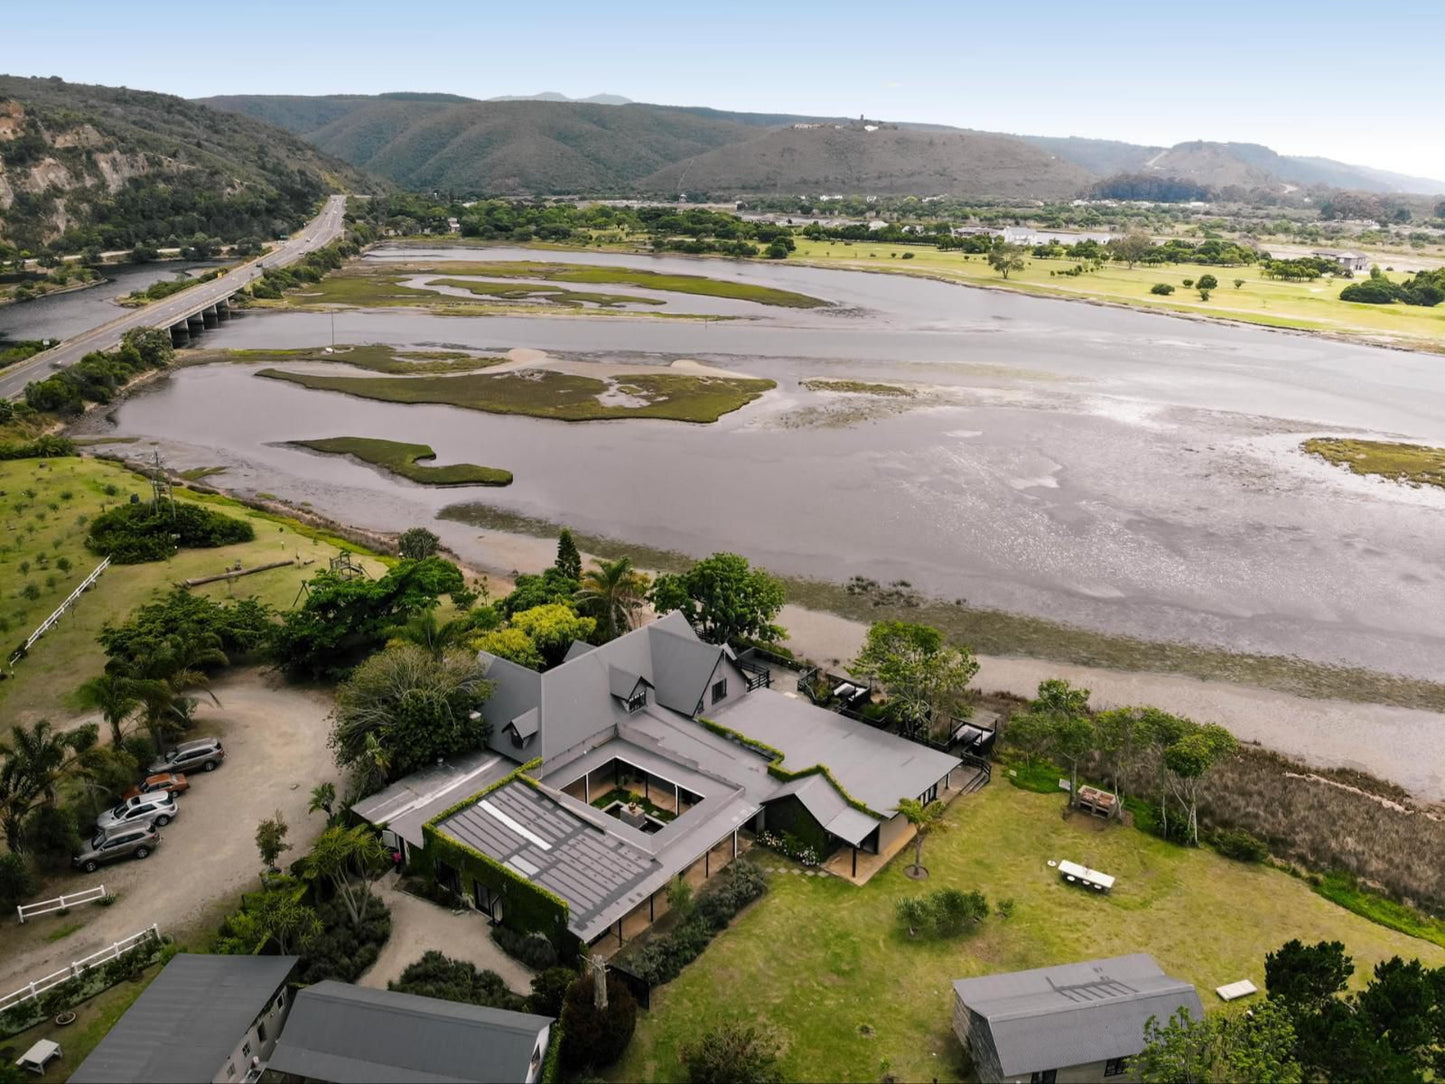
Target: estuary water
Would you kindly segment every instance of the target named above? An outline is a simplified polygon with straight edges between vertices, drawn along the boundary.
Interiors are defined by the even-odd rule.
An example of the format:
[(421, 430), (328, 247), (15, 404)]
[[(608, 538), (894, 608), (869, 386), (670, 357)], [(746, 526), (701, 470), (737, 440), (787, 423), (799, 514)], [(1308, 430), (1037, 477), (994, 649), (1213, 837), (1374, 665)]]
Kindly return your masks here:
[[(226, 466), (220, 485), (280, 496), (360, 526), (394, 530), (430, 521), (444, 505), (473, 499), (585, 530), (699, 555), (730, 548), (779, 571), (832, 579), (907, 580), (926, 593), (1152, 639), (1187, 640), (1445, 679), (1445, 493), (1356, 478), (1299, 454), (1307, 436), (1361, 434), (1445, 444), (1445, 358), (970, 288), (910, 277), (749, 262), (470, 248), (389, 249), (369, 259), (584, 261), (741, 280), (826, 298), (829, 308), (797, 310), (728, 301), (728, 320), (681, 320), (642, 315), (438, 316), (400, 310), (337, 312), (336, 342), (497, 351), (527, 347), (579, 362), (662, 366), (683, 358), (777, 381), (778, 389), (711, 426), (637, 420), (572, 424), (433, 406), (389, 405), (257, 378), (249, 365), (185, 367), (86, 424), (91, 430), (157, 441), (173, 467)], [(442, 463), (465, 461), (511, 469), (517, 478), (507, 489), (426, 489), (354, 462), (287, 448), (281, 442), (343, 434), (430, 443)], [(205, 336), (205, 347), (301, 347), (331, 342), (331, 316), (323, 313), (250, 313)], [(903, 382), (915, 396), (890, 399), (808, 390), (803, 380)], [(488, 563), (487, 535), (453, 522), (431, 526), (466, 557)], [(670, 294), (670, 312), (717, 314), (717, 301)]]

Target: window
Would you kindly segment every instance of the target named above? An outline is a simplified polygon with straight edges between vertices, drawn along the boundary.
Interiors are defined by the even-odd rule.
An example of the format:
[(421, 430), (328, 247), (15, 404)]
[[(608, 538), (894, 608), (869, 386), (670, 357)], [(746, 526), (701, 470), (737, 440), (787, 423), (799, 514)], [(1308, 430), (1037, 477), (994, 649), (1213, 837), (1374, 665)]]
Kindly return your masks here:
[(251, 1053), (251, 1045), (249, 1040), (243, 1043), (242, 1052), (242, 1057), (249, 1057)]
[(228, 1062), (227, 1067), (227, 1079), (235, 1078), (234, 1077), (236, 1073), (235, 1067), (233, 1062)]
[(1030, 1080), (1030, 1084), (1055, 1084), (1057, 1077), (1057, 1070), (1053, 1069), (1036, 1071), (1031, 1074)]
[(712, 703), (715, 704), (727, 697), (727, 679), (723, 678), (714, 683), (712, 687)]
[(1107, 1059), (1104, 1071), (1104, 1077), (1122, 1076), (1128, 1072), (1128, 1057), (1118, 1057), (1118, 1058)]
[(629, 713), (635, 713), (646, 706), (646, 689), (640, 683), (634, 692), (626, 702), (626, 708)]
[(259, 1021), (257, 1025), (257, 1040), (262, 1043), (266, 1042), (267, 1037), (265, 1023), (264, 1021)]
[(275, 1004), (275, 1009), (279, 1011), (284, 1008), (285, 1002), (285, 991), (284, 987), (278, 995)]

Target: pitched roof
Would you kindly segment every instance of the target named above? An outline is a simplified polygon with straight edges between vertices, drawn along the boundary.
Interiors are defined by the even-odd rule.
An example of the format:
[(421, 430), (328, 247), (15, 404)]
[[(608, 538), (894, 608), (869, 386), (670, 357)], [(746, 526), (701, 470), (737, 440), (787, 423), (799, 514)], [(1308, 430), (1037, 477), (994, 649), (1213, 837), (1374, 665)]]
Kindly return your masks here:
[(530, 708), (510, 721), (507, 725), (518, 737), (524, 739), (536, 733), (539, 729), (540, 711), (536, 708)]
[(541, 1032), (552, 1023), (551, 1018), (391, 991), (374, 990), (326, 979), (299, 992), (268, 1067), (279, 1072), (316, 1080), (362, 1084), (526, 1080)]
[(637, 687), (644, 679), (638, 675), (615, 666), (608, 666), (610, 692), (612, 696), (624, 701), (630, 698)]
[(958, 999), (987, 1024), (1004, 1076), (1012, 1076), (1136, 1055), (1144, 1048), (1144, 1025), (1151, 1016), (1162, 1022), (1183, 1006), (1197, 1020), (1204, 1014), (1200, 999), (1192, 984), (1165, 975), (1151, 956), (1143, 953), (1086, 962), (958, 980), (953, 983)]
[(131, 1082), (185, 1082), (213, 1079), (291, 972), (299, 957), (182, 954), (171, 960), (70, 1077), (72, 1081), (124, 1084)]
[(786, 782), (776, 791), (775, 798), (792, 795), (798, 799), (823, 829), (855, 846), (861, 844), (878, 827), (879, 821), (865, 813), (850, 806), (820, 772)]

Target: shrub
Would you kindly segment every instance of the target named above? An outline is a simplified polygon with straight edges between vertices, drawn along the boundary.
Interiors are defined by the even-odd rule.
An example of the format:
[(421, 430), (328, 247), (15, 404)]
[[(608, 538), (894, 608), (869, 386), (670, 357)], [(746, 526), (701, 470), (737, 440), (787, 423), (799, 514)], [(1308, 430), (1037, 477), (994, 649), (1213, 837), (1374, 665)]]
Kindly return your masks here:
[(778, 1065), (779, 1043), (776, 1037), (753, 1026), (730, 1022), (704, 1033), (698, 1041), (683, 1043), (679, 1055), (686, 1068), (688, 1084), (780, 1084), (783, 1078)]
[(254, 530), (249, 523), (188, 503), (170, 501), (162, 504), (141, 503), (124, 505), (101, 514), (92, 522), (86, 542), (87, 548), (121, 565), (166, 559), (178, 548), (210, 548), (255, 540)]
[(700, 955), (717, 932), (725, 928), (738, 912), (766, 891), (766, 880), (757, 868), (746, 862), (734, 862), (696, 900), (693, 914), (666, 935), (653, 938), (627, 957), (626, 966), (635, 974), (654, 984), (663, 984), (677, 977), (685, 966)]
[(302, 985), (309, 985), (329, 978), (348, 983), (353, 982), (376, 961), (391, 932), (391, 916), (389, 908), (377, 897), (370, 895), (360, 928), (353, 927), (343, 902), (338, 897), (318, 905), (316, 910), (324, 931), (310, 943), (302, 954), (296, 980)]
[(1377, 278), (1372, 278), (1344, 287), (1339, 296), (1341, 300), (1374, 304), (1391, 304), (1400, 296), (1400, 289), (1393, 283), (1383, 277)]
[(480, 970), (470, 962), (451, 959), (437, 950), (431, 950), (405, 968), (399, 980), (387, 984), (391, 990), (447, 1000), (515, 1011), (525, 1010), (527, 1003), (525, 999), (509, 990), (499, 975), (491, 970)]
[(997, 901), (995, 905), (995, 912), (1002, 918), (1006, 920), (1011, 918), (1014, 913), (1016, 904), (1012, 897)]
[(611, 975), (606, 978), (608, 1007), (602, 1010), (596, 1008), (594, 1000), (594, 978), (589, 974), (576, 979), (567, 989), (560, 1018), (563, 1030), (561, 1057), (562, 1064), (569, 1069), (580, 1069), (586, 1067), (603, 1068), (616, 1062), (629, 1044), (635, 1029), (637, 1009), (636, 1001), (621, 980)]
[(977, 890), (966, 892), (952, 888), (944, 888), (923, 896), (902, 898), (897, 901), (896, 910), (899, 919), (908, 929), (911, 938), (921, 935), (943, 938), (957, 937), (978, 924), (989, 914), (989, 908), (985, 896)]
[(1182, 279), (1182, 283), (1185, 288), (1191, 288), (1194, 284), (1194, 280), (1191, 278)]
[(504, 952), (533, 970), (542, 971), (558, 965), (558, 955), (555, 946), (546, 936), (535, 933), (524, 934), (504, 926), (493, 926), (491, 933), (492, 938)]
[(534, 977), (531, 983), (531, 993), (527, 999), (527, 1011), (540, 1015), (550, 1016), (555, 1019), (560, 1017), (567, 989), (578, 976), (576, 971), (570, 968), (558, 966), (548, 968)]
[(1229, 858), (1248, 863), (1260, 863), (1269, 857), (1269, 850), (1266, 843), (1251, 833), (1241, 829), (1218, 829), (1207, 835), (1207, 842), (1211, 843), (1219, 853)]
[(25, 848), (40, 869), (58, 873), (69, 868), (71, 857), (81, 849), (81, 841), (74, 814), (68, 809), (52, 805), (44, 805), (35, 809), (25, 820), (23, 830)]
[(1166, 296), (1174, 293), (1174, 288), (1171, 284), (1165, 283), (1156, 283), (1151, 288), (1151, 294)]
[(23, 856), (9, 852), (0, 855), (0, 908), (8, 911), (34, 896), (39, 889), (39, 881), (29, 863)]

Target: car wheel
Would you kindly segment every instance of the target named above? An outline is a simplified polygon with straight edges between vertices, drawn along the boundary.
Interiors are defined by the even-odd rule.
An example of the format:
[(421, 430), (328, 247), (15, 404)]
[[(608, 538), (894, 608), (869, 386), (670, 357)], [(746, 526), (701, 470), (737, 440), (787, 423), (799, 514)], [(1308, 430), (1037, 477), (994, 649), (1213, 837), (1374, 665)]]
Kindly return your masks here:
[(165, 827), (170, 821), (170, 816), (162, 815), (155, 819), (154, 824), (158, 827)]
[(148, 847), (142, 846), (136, 849), (133, 856), (137, 859), (144, 859), (149, 855), (150, 851)]
[(96, 871), (99, 865), (93, 860), (88, 860), (82, 866), (82, 870), (87, 873), (92, 873)]
[(215, 770), (217, 766), (216, 762), (212, 760), (209, 760), (203, 763), (203, 771), (210, 772)]

